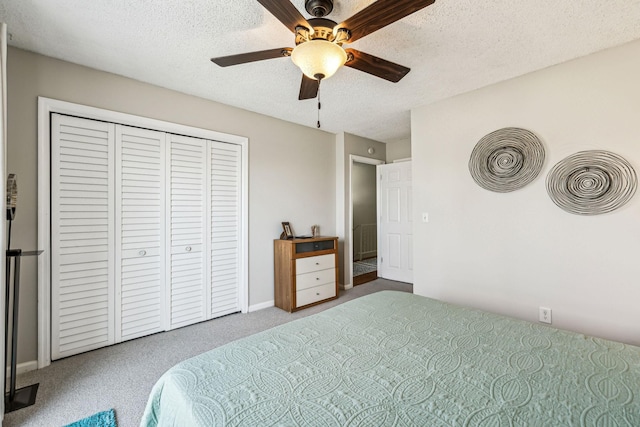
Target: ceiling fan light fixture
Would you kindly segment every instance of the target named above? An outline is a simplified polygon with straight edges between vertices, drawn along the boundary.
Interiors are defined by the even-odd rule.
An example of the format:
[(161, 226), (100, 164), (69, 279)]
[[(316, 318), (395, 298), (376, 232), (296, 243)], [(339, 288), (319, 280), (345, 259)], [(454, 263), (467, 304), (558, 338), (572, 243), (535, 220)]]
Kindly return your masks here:
[(317, 39), (298, 44), (293, 50), (291, 57), (295, 65), (299, 67), (306, 76), (313, 79), (318, 80), (317, 75), (321, 75), (323, 80), (332, 76), (347, 60), (347, 54), (342, 47), (334, 43), (325, 40)]

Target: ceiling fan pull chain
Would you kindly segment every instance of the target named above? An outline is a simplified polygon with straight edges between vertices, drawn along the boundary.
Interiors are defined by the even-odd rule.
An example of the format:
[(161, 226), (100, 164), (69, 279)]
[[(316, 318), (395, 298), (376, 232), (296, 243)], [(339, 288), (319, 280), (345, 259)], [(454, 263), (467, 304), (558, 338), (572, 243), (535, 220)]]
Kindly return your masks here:
[(318, 113), (317, 124), (317, 128), (319, 128), (321, 127), (320, 118), (321, 102), (320, 101), (320, 92), (318, 92)]
[(320, 117), (321, 103), (320, 92), (320, 88), (322, 79), (321, 75), (316, 75), (316, 76), (318, 80), (318, 93), (317, 91), (318, 99), (318, 103), (317, 122), (317, 129), (321, 128)]

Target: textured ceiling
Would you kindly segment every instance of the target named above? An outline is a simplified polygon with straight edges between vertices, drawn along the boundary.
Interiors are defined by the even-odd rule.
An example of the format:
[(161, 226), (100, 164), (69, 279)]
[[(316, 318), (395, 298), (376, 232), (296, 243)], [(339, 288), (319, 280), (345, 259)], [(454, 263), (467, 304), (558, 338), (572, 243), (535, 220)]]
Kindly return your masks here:
[[(435, 4), (376, 32), (348, 46), (409, 67), (413, 70), (399, 83), (394, 84), (346, 67), (322, 84), (322, 128), (331, 132), (347, 132), (385, 142), (410, 138), (410, 109), (640, 38), (640, 0), (436, 0)], [(13, 46), (308, 126), (316, 126), (316, 104), (315, 100), (297, 101), (301, 74), (287, 57), (221, 69), (208, 60), (212, 57), (294, 45), (293, 34), (254, 0), (3, 0), (0, 4), (0, 20), (7, 23)], [(374, 2), (370, 0), (335, 0), (334, 11), (327, 17), (339, 22)], [(303, 0), (293, 0), (294, 5), (307, 17)]]

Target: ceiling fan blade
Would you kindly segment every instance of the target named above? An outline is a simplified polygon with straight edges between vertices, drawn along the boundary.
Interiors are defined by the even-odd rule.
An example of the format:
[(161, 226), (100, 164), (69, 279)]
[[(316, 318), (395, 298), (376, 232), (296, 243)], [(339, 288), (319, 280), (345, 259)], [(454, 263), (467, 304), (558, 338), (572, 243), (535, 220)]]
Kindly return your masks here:
[(436, 0), (378, 0), (338, 25), (337, 28), (345, 28), (349, 30), (350, 36), (348, 43), (351, 43), (386, 26), (434, 3)]
[(288, 0), (256, 0), (265, 8), (288, 28), (295, 33), (297, 25), (311, 29), (312, 27), (294, 5)]
[(410, 69), (401, 65), (380, 58), (354, 49), (345, 49), (350, 59), (344, 65), (370, 74), (395, 83), (401, 80), (405, 75), (409, 73)]
[(299, 95), (299, 100), (312, 99), (317, 97), (319, 86), (319, 80), (312, 79), (303, 74), (302, 79)]
[(211, 58), (211, 61), (222, 67), (231, 66), (246, 63), (257, 61), (289, 56), (293, 48), (280, 48), (246, 53), (227, 56), (214, 58)]

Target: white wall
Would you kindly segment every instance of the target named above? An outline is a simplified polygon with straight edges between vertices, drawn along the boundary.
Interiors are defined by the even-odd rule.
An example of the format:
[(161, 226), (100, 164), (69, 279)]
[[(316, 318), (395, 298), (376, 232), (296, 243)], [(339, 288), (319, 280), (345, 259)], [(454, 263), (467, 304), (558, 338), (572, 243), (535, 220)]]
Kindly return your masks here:
[[(554, 326), (640, 345), (640, 193), (619, 210), (609, 214), (586, 217), (569, 214), (555, 206), (546, 193), (545, 178), (551, 167), (568, 155), (587, 149), (606, 149), (622, 155), (640, 172), (640, 40), (417, 109), (412, 112), (412, 153), (414, 168), (414, 237), (415, 293), (537, 321), (539, 305), (552, 308)], [(524, 127), (537, 134), (548, 151), (542, 174), (532, 183), (514, 193), (499, 194), (482, 189), (473, 181), (468, 170), (469, 155), (477, 141), (489, 132), (508, 126)], [(429, 212), (429, 223), (420, 222), (420, 212)]]
[[(12, 246), (29, 250), (37, 248), (37, 95), (241, 136), (249, 137), (249, 304), (256, 305), (273, 301), (273, 239), (280, 235), (282, 221), (290, 221), (297, 233), (310, 232), (311, 224), (319, 224), (324, 235), (335, 235), (335, 135), (132, 80), (20, 50), (11, 47), (8, 60), (8, 172), (17, 173), (20, 195)], [(25, 259), (22, 268), (19, 363), (37, 359), (37, 283), (35, 259)]]

